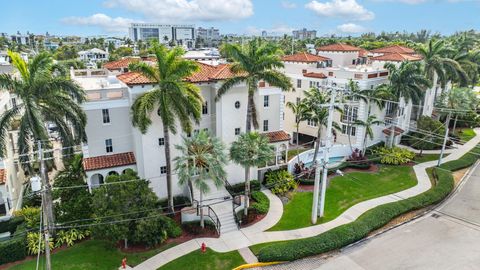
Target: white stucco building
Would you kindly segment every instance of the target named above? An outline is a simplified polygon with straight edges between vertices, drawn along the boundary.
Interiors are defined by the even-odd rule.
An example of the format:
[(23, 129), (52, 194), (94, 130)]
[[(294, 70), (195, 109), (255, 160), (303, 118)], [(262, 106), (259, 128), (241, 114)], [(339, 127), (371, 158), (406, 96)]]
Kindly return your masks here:
[(85, 62), (90, 63), (104, 62), (108, 60), (109, 56), (109, 53), (103, 50), (96, 48), (78, 52), (78, 59)]

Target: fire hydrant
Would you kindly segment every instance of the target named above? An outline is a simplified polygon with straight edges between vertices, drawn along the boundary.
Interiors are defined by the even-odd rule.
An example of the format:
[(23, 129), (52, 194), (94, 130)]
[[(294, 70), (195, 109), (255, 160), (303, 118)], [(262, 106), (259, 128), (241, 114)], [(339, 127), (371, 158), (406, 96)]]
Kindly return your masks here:
[(126, 257), (125, 256), (122, 260), (121, 265), (122, 265), (122, 269), (126, 269), (127, 261)]
[(206, 252), (206, 244), (203, 242), (201, 246), (201, 250), (203, 254), (204, 253)]

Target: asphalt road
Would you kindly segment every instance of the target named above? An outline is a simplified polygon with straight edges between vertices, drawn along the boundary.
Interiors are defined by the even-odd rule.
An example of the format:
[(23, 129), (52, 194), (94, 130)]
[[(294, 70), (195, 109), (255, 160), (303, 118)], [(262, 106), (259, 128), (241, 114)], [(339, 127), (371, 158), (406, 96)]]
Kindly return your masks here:
[(433, 269), (437, 270), (450, 269), (480, 269), (480, 166), (477, 166), (462, 183), (453, 196), (433, 212), (417, 220), (394, 229), (361, 244), (345, 249), (338, 254), (328, 259), (308, 258), (277, 267), (271, 269), (335, 270), (343, 269), (354, 270), (417, 269)]

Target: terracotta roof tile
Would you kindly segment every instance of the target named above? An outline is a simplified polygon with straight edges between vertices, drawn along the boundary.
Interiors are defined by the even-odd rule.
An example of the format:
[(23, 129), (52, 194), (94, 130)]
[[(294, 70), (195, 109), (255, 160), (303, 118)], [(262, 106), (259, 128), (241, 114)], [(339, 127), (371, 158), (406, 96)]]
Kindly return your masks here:
[(154, 58), (150, 57), (146, 58), (132, 57), (127, 57), (114, 61), (107, 62), (103, 64), (103, 67), (109, 70), (119, 70), (124, 68), (128, 68), (128, 67), (131, 63), (135, 63), (141, 60), (147, 62), (154, 62), (157, 60)]
[(359, 52), (359, 57), (367, 57), (370, 52), (364, 49), (361, 49)]
[(121, 153), (117, 154), (100, 156), (88, 158), (83, 158), (83, 166), (85, 171), (88, 171), (109, 168), (129, 165), (136, 164), (136, 160), (133, 152), (127, 152), (125, 153)]
[(312, 54), (305, 52), (301, 52), (296, 54), (291, 55), (287, 55), (282, 57), (282, 60), (288, 62), (299, 62), (312, 63), (330, 60), (329, 58), (324, 57)]
[(386, 54), (374, 57), (371, 58), (372, 61), (391, 61), (395, 62), (412, 61), (419, 61), (423, 59), (419, 56), (410, 54), (392, 53), (388, 53)]
[(276, 131), (264, 133), (261, 134), (266, 136), (269, 138), (269, 142), (272, 143), (277, 142), (286, 141), (290, 140), (290, 135), (286, 133), (286, 132), (282, 130), (283, 131)]
[(315, 78), (324, 79), (328, 77), (326, 75), (322, 73), (308, 72), (309, 73), (304, 73), (303, 75), (304, 77)]
[(415, 54), (415, 51), (412, 49), (407, 47), (396, 45), (391, 45), (393, 46), (389, 46), (372, 50), (370, 51), (373, 53), (384, 53), (384, 54), (388, 53), (392, 53), (411, 54)]
[(6, 170), (4, 169), (0, 169), (0, 185), (2, 185), (6, 183)]
[(137, 72), (127, 72), (117, 76), (118, 79), (128, 85), (136, 85), (149, 84), (154, 83), (154, 81)]
[[(394, 128), (394, 135), (397, 136), (405, 132), (404, 131), (404, 130), (396, 126)], [(390, 136), (391, 132), (391, 126), (386, 128), (381, 131), (388, 136)]]
[(322, 46), (318, 48), (317, 47), (317, 51), (340, 51), (347, 52), (362, 51), (363, 49), (353, 46), (347, 44), (339, 43), (335, 43), (337, 44), (333, 44)]

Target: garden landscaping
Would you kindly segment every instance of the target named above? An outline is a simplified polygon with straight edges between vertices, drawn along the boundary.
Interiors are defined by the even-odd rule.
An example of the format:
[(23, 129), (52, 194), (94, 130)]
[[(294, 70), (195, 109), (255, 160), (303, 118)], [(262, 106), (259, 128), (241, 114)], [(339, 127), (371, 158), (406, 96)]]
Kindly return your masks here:
[(245, 264), (245, 262), (237, 250), (233, 251), (224, 253), (219, 253), (207, 248), (206, 252), (202, 253), (200, 250), (196, 250), (190, 253), (168, 263), (157, 269), (160, 270), (175, 270), (179, 269), (200, 270), (215, 270), (232, 269), (240, 265)]
[[(379, 171), (375, 173), (363, 172), (353, 172), (349, 173), (344, 176), (337, 176), (331, 179), (329, 186), (326, 192), (325, 216), (319, 219), (317, 223), (324, 223), (333, 220), (350, 207), (360, 202), (407, 189), (416, 185), (417, 181), (411, 166), (380, 166)], [(281, 220), (269, 231), (291, 230), (311, 226), (310, 218), (311, 214), (311, 207), (313, 200), (313, 192), (293, 192), (289, 201), (284, 207), (284, 211)]]

